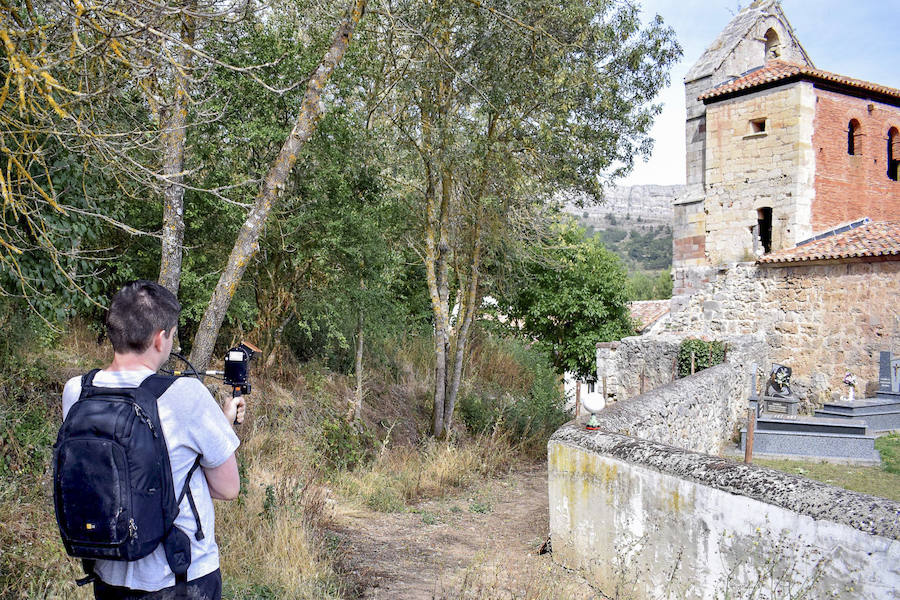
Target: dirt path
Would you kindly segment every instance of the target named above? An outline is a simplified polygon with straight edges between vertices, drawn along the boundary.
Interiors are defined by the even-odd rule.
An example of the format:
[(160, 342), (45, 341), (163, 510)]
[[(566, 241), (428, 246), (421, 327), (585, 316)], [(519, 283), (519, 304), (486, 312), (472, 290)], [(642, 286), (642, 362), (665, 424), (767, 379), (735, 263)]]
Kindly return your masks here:
[(506, 476), (442, 499), (422, 502), (401, 513), (377, 513), (362, 509), (343, 511), (338, 520), (338, 533), (348, 554), (344, 563), (363, 585), (362, 599), (421, 600), (460, 598), (488, 599), (525, 598), (558, 598), (586, 599), (601, 598), (581, 578), (554, 564), (548, 554), (539, 555), (538, 551), (548, 532), (547, 473), (544, 466), (515, 471)]

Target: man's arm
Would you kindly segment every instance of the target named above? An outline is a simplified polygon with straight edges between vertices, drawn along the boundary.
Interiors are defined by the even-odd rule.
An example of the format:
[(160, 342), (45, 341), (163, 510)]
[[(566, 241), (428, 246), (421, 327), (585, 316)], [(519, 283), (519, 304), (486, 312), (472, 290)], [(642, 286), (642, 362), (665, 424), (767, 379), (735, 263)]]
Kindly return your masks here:
[(223, 500), (233, 500), (237, 498), (240, 490), (240, 479), (235, 455), (231, 453), (231, 456), (222, 464), (214, 468), (201, 467), (206, 478), (212, 498)]

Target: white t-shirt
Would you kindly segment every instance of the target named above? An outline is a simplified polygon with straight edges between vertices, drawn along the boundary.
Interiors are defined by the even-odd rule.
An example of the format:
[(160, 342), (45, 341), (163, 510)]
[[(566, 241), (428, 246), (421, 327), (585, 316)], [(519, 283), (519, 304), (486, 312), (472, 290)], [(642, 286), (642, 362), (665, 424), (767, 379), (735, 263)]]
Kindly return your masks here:
[[(158, 400), (158, 412), (169, 453), (175, 491), (180, 494), (189, 470), (199, 454), (201, 467), (214, 468), (224, 463), (238, 447), (239, 441), (221, 408), (201, 382), (194, 378), (182, 377), (175, 381)], [(190, 538), (192, 560), (188, 573), (188, 581), (207, 575), (219, 568), (219, 556), (214, 527), (214, 509), (206, 478), (201, 469), (197, 469), (192, 476), (190, 485), (205, 536), (203, 540), (195, 540), (196, 522), (187, 498), (183, 499), (175, 524)], [(94, 572), (107, 584), (145, 591), (154, 591), (175, 585), (174, 577), (161, 545), (149, 555), (136, 561), (119, 561), (97, 560)], [(145, 378), (154, 373), (148, 367), (132, 371), (100, 371), (94, 376), (93, 385), (103, 387), (137, 387)], [(65, 386), (62, 399), (63, 419), (79, 397), (81, 392), (81, 376), (70, 379)]]

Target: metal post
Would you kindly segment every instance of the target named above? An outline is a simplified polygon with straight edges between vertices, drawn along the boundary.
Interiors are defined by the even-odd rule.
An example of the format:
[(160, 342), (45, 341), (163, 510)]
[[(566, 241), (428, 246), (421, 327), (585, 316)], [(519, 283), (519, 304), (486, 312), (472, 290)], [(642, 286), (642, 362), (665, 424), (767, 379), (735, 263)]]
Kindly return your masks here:
[(753, 444), (756, 420), (756, 411), (753, 407), (748, 410), (748, 422), (744, 462), (748, 464), (752, 463)]
[(581, 381), (576, 381), (575, 406), (575, 416), (577, 419), (580, 415), (581, 399)]

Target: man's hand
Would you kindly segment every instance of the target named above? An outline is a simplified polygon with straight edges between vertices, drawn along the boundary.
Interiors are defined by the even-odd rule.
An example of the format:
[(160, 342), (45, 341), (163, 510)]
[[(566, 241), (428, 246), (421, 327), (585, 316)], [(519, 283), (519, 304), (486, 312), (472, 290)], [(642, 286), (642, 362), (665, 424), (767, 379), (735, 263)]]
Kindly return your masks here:
[(239, 424), (243, 422), (245, 411), (245, 402), (243, 396), (233, 397), (234, 396), (225, 398), (223, 407), (223, 411), (230, 424), (236, 422)]

